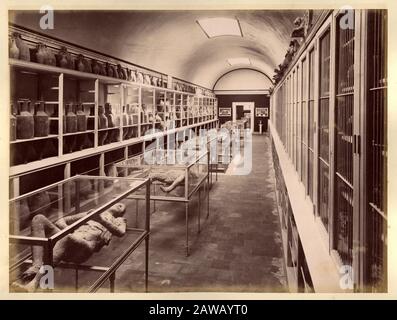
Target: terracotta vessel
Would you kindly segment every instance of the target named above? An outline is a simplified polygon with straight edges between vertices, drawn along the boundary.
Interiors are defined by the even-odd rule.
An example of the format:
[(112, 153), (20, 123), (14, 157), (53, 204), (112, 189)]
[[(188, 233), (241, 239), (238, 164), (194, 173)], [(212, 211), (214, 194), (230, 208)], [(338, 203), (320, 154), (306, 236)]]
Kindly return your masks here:
[(20, 112), (16, 117), (17, 121), (17, 138), (20, 139), (30, 139), (34, 137), (34, 120), (33, 116), (30, 112), (30, 100), (26, 99), (23, 99), (18, 101), (19, 108)]
[(36, 113), (34, 116), (34, 133), (35, 137), (44, 137), (49, 135), (49, 117), (45, 111), (45, 105), (44, 101), (41, 101), (36, 103)]
[(107, 69), (105, 64), (103, 63), (98, 65), (100, 66), (100, 75), (107, 76)]
[(46, 53), (45, 58), (45, 64), (49, 65), (56, 66), (56, 60), (55, 55), (52, 51), (51, 49), (50, 49), (46, 46), (44, 46), (44, 49)]
[(75, 63), (76, 65), (76, 70), (81, 71), (79, 72), (84, 72), (86, 71), (85, 68), (84, 58), (83, 55), (79, 54)]
[(93, 60), (92, 63), (92, 73), (96, 74), (100, 74), (101, 70), (100, 66), (97, 61), (98, 60)]
[(46, 64), (45, 63), (47, 59), (46, 54), (47, 56), (47, 50), (46, 52), (45, 45), (41, 42), (37, 44), (36, 59), (37, 63), (44, 64)]
[(10, 141), (15, 141), (17, 136), (17, 119), (15, 115), (14, 105), (12, 103), (11, 106), (10, 123)]
[(87, 129), (87, 116), (83, 109), (83, 105), (81, 104), (77, 104), (76, 107), (77, 126), (77, 131), (79, 132), (88, 130)]
[(106, 69), (108, 78), (109, 77), (113, 77), (114, 75), (114, 70), (112, 66), (110, 64), (106, 63)]
[(70, 54), (67, 50), (67, 48), (63, 46), (60, 50), (58, 54), (58, 66), (62, 68), (70, 68), (71, 62), (71, 58)]
[(9, 46), (9, 57), (14, 59), (18, 59), (19, 57), (19, 49), (16, 44), (16, 40), (14, 36), (12, 36), (10, 37)]
[(19, 59), (21, 60), (30, 61), (30, 52), (29, 48), (25, 42), (23, 41), (20, 33), (15, 32), (13, 35), (14, 39), (15, 37), (16, 45), (19, 50)]
[(71, 103), (66, 105), (66, 113), (65, 117), (66, 125), (66, 133), (75, 133), (77, 130), (77, 117), (75, 113), (73, 111), (73, 106)]
[[(104, 109), (103, 106), (98, 106), (98, 129), (104, 129), (108, 128), (108, 120), (104, 113)], [(99, 145), (103, 145), (107, 137), (107, 131), (103, 130), (105, 131), (100, 131), (98, 134), (98, 143)]]

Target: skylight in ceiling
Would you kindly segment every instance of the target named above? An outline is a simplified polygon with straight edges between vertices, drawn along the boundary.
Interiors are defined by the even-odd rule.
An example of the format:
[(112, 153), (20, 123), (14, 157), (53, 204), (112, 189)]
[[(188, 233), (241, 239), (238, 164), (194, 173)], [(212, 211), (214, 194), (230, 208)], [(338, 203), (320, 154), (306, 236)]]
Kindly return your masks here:
[(206, 19), (201, 19), (197, 21), (197, 22), (202, 29), (205, 34), (210, 38), (221, 36), (238, 36), (242, 37), (243, 36), (240, 25), (238, 20), (234, 18), (204, 18)]

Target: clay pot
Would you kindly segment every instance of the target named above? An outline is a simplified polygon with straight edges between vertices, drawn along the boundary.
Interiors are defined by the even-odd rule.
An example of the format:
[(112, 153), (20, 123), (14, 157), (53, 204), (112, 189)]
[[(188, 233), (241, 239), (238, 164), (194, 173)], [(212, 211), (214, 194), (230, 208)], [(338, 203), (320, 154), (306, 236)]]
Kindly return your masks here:
[(44, 101), (41, 101), (36, 103), (36, 113), (34, 116), (34, 133), (35, 137), (44, 137), (49, 135), (49, 117), (45, 111), (45, 105)]
[(101, 70), (100, 66), (97, 61), (98, 60), (93, 60), (92, 63), (92, 73), (96, 74), (100, 74)]
[(46, 45), (44, 49), (46, 53), (45, 58), (45, 64), (53, 66), (56, 66), (56, 60), (55, 55)]
[(135, 82), (137, 82), (137, 76), (136, 71), (131, 70), (131, 77), (130, 81)]
[(37, 44), (36, 59), (37, 63), (44, 64), (46, 63), (47, 57), (46, 58), (47, 53), (46, 48), (44, 44), (40, 42), (40, 43)]
[[(98, 106), (98, 129), (104, 129), (108, 128), (108, 120), (104, 113), (104, 109), (103, 106)], [(98, 143), (99, 145), (103, 145), (107, 137), (107, 131), (102, 131), (98, 133)]]
[(123, 80), (126, 80), (127, 79), (127, 75), (125, 71), (119, 63), (117, 66), (118, 79), (119, 78)]
[(128, 126), (127, 128), (129, 121), (127, 111), (126, 111), (129, 107), (128, 103), (127, 106), (123, 106), (123, 111), (121, 116), (121, 120), (123, 128), (123, 139), (124, 141), (127, 137), (128, 139), (129, 130)]
[(66, 105), (66, 113), (65, 117), (66, 127), (65, 125), (66, 130), (65, 133), (75, 133), (77, 130), (77, 117), (75, 113), (73, 111), (73, 106), (71, 103)]
[(34, 137), (34, 120), (33, 116), (30, 112), (30, 100), (26, 99), (22, 99), (18, 101), (19, 108), (20, 110), (20, 114), (16, 116), (17, 124), (17, 139), (30, 139)]
[(14, 59), (18, 59), (19, 57), (19, 53), (20, 53), (19, 49), (16, 44), (16, 40), (14, 36), (12, 36), (10, 37), (9, 46), (9, 57)]
[(138, 72), (137, 75), (137, 82), (141, 84), (145, 83), (144, 82), (144, 78), (142, 73), (140, 72)]
[[(105, 114), (107, 118), (108, 122), (108, 127), (111, 128), (115, 127), (116, 125), (115, 121), (116, 119), (115, 115), (112, 112), (112, 108), (110, 104), (106, 102), (105, 107)], [(107, 139), (107, 143), (109, 143), (113, 142), (117, 140), (117, 130), (110, 130), (108, 133)]]
[(77, 104), (76, 107), (77, 126), (77, 131), (79, 132), (88, 130), (87, 129), (87, 116), (84, 111), (83, 109), (83, 105), (81, 104)]
[(99, 63), (100, 69), (100, 75), (107, 76), (107, 69), (105, 64), (101, 63), (100, 65)]
[(10, 141), (15, 141), (17, 136), (17, 119), (15, 115), (15, 112), (13, 104), (11, 104), (10, 124)]
[(83, 59), (84, 66), (85, 68), (85, 72), (92, 73), (92, 66), (90, 61), (86, 59)]
[(126, 71), (127, 79), (128, 81), (132, 81), (132, 70), (131, 70), (127, 68)]
[(105, 106), (105, 114), (107, 118), (108, 122), (108, 127), (111, 128), (115, 126), (114, 121), (114, 115), (112, 113), (112, 108), (110, 104), (108, 103), (106, 103)]
[(25, 42), (23, 41), (20, 33), (15, 32), (14, 34), (13, 32), (13, 36), (16, 42), (16, 46), (18, 47), (19, 51), (19, 59), (21, 60), (30, 61), (30, 52), (29, 48)]
[(109, 77), (113, 77), (114, 75), (114, 70), (112, 66), (110, 64), (106, 63), (106, 69), (108, 78)]
[(144, 84), (150, 85), (151, 83), (151, 79), (150, 75), (147, 75), (147, 73), (144, 77)]
[(58, 66), (62, 68), (70, 68), (71, 61), (71, 57), (70, 54), (67, 50), (67, 48), (63, 46), (60, 50), (58, 54)]
[(86, 71), (85, 67), (84, 58), (82, 54), (79, 54), (75, 63), (76, 65), (76, 70), (81, 71), (79, 72), (84, 72)]

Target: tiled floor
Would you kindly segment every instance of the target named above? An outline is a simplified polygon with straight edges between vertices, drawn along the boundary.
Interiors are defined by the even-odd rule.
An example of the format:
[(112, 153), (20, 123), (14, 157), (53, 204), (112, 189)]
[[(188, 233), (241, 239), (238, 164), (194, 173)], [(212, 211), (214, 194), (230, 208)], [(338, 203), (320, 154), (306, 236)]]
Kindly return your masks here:
[[(287, 288), (279, 221), (275, 203), (274, 178), (271, 156), (271, 147), (269, 137), (264, 136), (253, 136), (253, 169), (250, 175), (243, 176), (219, 175), (210, 193), (210, 216), (206, 221), (204, 210), (202, 212), (202, 232), (197, 234), (197, 212), (192, 214), (190, 222), (190, 257), (185, 257), (185, 215), (184, 206), (173, 203), (157, 203), (156, 210), (152, 215), (150, 247), (149, 292), (201, 291), (276, 292), (286, 292)], [(143, 292), (143, 249), (130, 256), (117, 273), (116, 282), (116, 291), (129, 292)], [(121, 239), (113, 239), (112, 247), (117, 249), (117, 243), (126, 241)]]

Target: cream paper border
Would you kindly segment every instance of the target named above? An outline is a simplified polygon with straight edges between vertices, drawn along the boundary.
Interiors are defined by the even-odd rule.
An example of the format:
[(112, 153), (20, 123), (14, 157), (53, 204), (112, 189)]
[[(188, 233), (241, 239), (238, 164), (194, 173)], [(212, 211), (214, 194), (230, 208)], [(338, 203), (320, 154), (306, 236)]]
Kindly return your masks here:
[(132, 10), (192, 10), (285, 9), (332, 9), (339, 8), (345, 5), (350, 5), (357, 9), (382, 8), (389, 10), (388, 75), (389, 80), (388, 99), (388, 177), (392, 177), (397, 173), (396, 164), (396, 145), (393, 138), (397, 138), (397, 110), (396, 99), (397, 87), (396, 52), (397, 0), (367, 1), (351, 0), (347, 1), (289, 0), (285, 1), (275, 0), (168, 0), (124, 0), (114, 1), (104, 0), (100, 1), (86, 0), (47, 0), (2, 0), (0, 6), (0, 38), (1, 42), (0, 59), (0, 177), (1, 184), (0, 207), (0, 299), (50, 299), (54, 300), (63, 299), (132, 299), (136, 300), (149, 299), (187, 299), (192, 300), (209, 299), (213, 300), (222, 299), (295, 299), (397, 299), (397, 234), (396, 230), (397, 210), (396, 182), (389, 178), (388, 195), (388, 281), (389, 293), (381, 294), (348, 293), (344, 294), (322, 293), (306, 294), (272, 293), (143, 293), (84, 294), (38, 293), (33, 294), (13, 293), (8, 293), (8, 235), (9, 225), (8, 221), (9, 157), (9, 118), (8, 114), (9, 96), (8, 39), (7, 33), (8, 27), (8, 15), (7, 10), (38, 10), (44, 4), (51, 5), (55, 10), (60, 9), (88, 10), (86, 9), (117, 10), (127, 9)]

